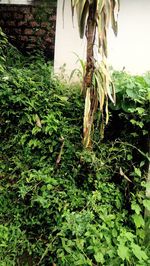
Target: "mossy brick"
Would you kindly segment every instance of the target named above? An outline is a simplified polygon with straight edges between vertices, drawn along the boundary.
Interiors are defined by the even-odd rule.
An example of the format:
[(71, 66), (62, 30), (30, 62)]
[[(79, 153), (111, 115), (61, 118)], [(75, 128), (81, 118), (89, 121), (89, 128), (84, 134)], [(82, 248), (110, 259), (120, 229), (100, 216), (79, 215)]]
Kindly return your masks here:
[(35, 21), (30, 21), (29, 24), (32, 28), (38, 27), (40, 25)]
[(32, 35), (33, 34), (33, 30), (30, 28), (26, 28), (24, 31), (24, 35)]
[(43, 29), (38, 29), (35, 33), (36, 36), (42, 36), (47, 32)]

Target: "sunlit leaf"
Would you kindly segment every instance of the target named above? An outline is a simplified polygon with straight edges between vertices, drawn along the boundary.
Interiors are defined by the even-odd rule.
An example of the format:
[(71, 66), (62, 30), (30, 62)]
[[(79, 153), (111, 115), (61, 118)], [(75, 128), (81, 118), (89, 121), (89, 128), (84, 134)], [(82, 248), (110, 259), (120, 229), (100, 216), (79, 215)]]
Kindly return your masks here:
[(141, 215), (135, 214), (132, 216), (135, 224), (137, 228), (143, 227), (145, 223), (143, 217)]
[(119, 257), (123, 260), (127, 259), (128, 261), (129, 257), (129, 249), (123, 244), (121, 244), (120, 246), (119, 244), (118, 251), (117, 250)]
[(143, 204), (146, 209), (150, 211), (150, 199), (145, 199), (144, 201), (143, 199)]
[(132, 246), (132, 250), (135, 256), (140, 260), (146, 260), (148, 258), (146, 254), (141, 248), (139, 245), (132, 243), (131, 246)]

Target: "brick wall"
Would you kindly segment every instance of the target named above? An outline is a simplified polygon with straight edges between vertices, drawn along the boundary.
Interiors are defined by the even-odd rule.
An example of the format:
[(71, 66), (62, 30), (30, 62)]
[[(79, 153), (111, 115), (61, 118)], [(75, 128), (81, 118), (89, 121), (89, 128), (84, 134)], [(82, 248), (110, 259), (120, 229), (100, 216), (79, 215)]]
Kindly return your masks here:
[(53, 59), (54, 57), (55, 30), (56, 24), (56, 7), (45, 6), (45, 5), (40, 6), (12, 5), (4, 5), (0, 4), (0, 25), (1, 27), (8, 37), (9, 41), (20, 50), (25, 53), (27, 52), (36, 51), (36, 49), (44, 50), (45, 53), (48, 58)]

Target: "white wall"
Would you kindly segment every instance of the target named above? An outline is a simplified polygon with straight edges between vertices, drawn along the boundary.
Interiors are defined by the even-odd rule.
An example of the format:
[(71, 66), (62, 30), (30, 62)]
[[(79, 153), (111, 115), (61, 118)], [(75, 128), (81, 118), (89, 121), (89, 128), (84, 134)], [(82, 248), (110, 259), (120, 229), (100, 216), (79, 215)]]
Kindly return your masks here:
[(65, 4), (64, 15), (63, 17), (63, 0), (58, 0), (57, 9), (56, 33), (55, 38), (55, 50), (54, 69), (55, 73), (60, 73), (63, 66), (65, 63), (66, 74), (69, 76), (73, 70), (77, 68), (81, 68), (81, 66), (78, 60), (77, 56), (78, 54), (79, 58), (85, 60), (86, 54), (86, 43), (85, 39), (83, 40), (80, 39), (79, 34), (76, 16), (72, 22), (71, 6), (70, 5), (71, 1), (69, 0), (65, 0)]
[[(119, 20), (118, 22), (119, 26), (118, 37), (114, 37), (114, 33), (110, 32), (108, 40), (109, 48), (109, 63), (116, 69), (122, 70), (124, 66), (127, 71), (134, 73), (142, 73), (150, 70), (150, 0), (120, 0), (121, 4), (121, 9), (119, 15)], [(73, 28), (70, 4), (71, 0), (66, 0), (66, 3), (64, 13), (64, 26), (63, 23), (62, 0), (58, 0), (57, 14), (56, 33), (55, 57), (55, 61), (54, 65), (55, 73), (60, 73), (60, 66), (61, 68), (65, 62), (66, 64), (66, 73), (69, 75), (75, 68), (79, 68), (81, 64), (76, 63), (77, 57), (74, 53), (78, 54), (81, 59), (86, 59), (86, 43), (85, 39), (80, 41), (78, 30), (77, 22), (75, 20)]]
[(0, 3), (1, 4), (15, 4), (24, 5), (28, 5), (32, 3), (32, 0), (1, 0)]
[(115, 69), (122, 69), (124, 66), (127, 71), (134, 73), (142, 73), (150, 70), (150, 0), (121, 0), (121, 9), (119, 15), (119, 28), (118, 37), (114, 38), (112, 32), (109, 37), (109, 60), (110, 64), (112, 64)]

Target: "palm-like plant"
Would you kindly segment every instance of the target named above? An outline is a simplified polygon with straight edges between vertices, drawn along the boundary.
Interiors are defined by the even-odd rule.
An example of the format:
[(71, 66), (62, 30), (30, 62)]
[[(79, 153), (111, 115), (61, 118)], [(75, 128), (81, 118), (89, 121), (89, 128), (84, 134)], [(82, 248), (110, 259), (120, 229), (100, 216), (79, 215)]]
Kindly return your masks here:
[[(84, 79), (83, 90), (85, 97), (84, 126), (83, 133), (83, 143), (85, 147), (91, 147), (91, 133), (95, 114), (99, 107), (101, 113), (102, 121), (105, 107), (106, 123), (108, 122), (108, 97), (115, 104), (115, 94), (112, 82), (109, 74), (107, 62), (107, 33), (110, 23), (112, 27), (115, 34), (117, 34), (117, 19), (119, 8), (119, 0), (71, 0), (72, 14), (74, 14), (75, 8), (77, 12), (79, 29), (81, 38), (86, 34), (87, 42), (87, 49), (86, 70), (84, 75)], [(101, 56), (101, 61), (99, 65), (94, 58), (94, 49), (96, 34), (98, 37), (98, 50)]]

